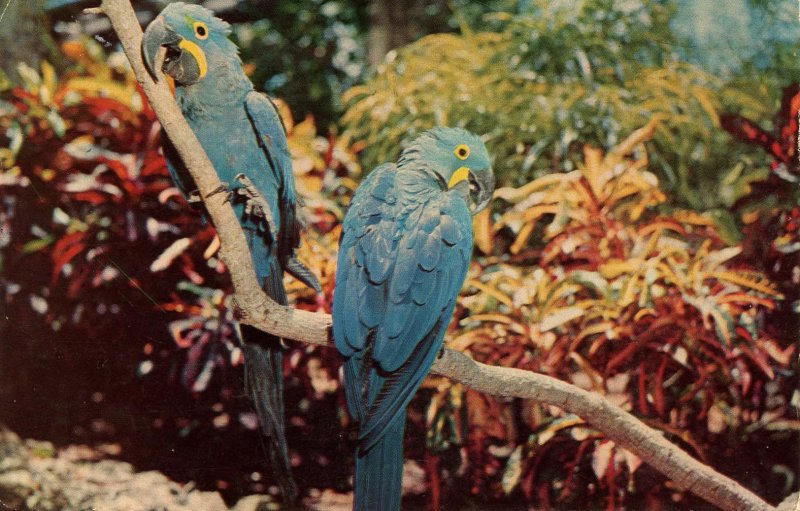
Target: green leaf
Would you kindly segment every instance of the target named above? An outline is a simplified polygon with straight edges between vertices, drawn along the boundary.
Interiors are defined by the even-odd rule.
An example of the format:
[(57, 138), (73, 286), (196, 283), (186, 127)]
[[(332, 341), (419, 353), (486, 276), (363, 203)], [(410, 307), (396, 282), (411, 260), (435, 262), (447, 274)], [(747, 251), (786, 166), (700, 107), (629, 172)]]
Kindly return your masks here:
[(522, 445), (518, 445), (511, 454), (507, 462), (501, 481), (503, 491), (507, 496), (513, 491), (518, 484), (523, 473), (522, 452)]
[(733, 245), (739, 244), (742, 240), (742, 233), (735, 216), (730, 210), (721, 209), (717, 209), (708, 212), (714, 223), (721, 238), (726, 244)]
[(51, 235), (48, 235), (41, 238), (34, 240), (28, 242), (23, 245), (22, 251), (24, 254), (28, 254), (40, 251), (52, 244), (55, 238)]

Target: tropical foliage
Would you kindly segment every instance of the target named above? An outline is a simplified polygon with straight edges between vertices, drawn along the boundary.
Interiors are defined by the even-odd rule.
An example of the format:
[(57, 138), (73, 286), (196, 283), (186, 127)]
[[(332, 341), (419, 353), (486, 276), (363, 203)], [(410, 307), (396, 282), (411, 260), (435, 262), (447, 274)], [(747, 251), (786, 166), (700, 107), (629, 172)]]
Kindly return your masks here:
[[(609, 147), (652, 119), (660, 120), (654, 138), (648, 143), (653, 173), (659, 176), (675, 202), (697, 208), (728, 207), (738, 196), (738, 190), (754, 177), (753, 170), (733, 174), (731, 169), (753, 152), (743, 147), (731, 148), (719, 127), (719, 112), (735, 109), (748, 116), (763, 117), (765, 104), (770, 104), (763, 87), (747, 81), (728, 84), (692, 65), (677, 60), (672, 48), (680, 45), (669, 28), (672, 10), (665, 2), (641, 0), (614, 9), (608, 1), (587, 1), (575, 3), (533, 1), (527, 10), (514, 15), (499, 13), (487, 18), (496, 32), (464, 30), (462, 34), (439, 34), (426, 37), (391, 54), (370, 80), (345, 94), (348, 109), (341, 121), (357, 138), (367, 142), (363, 163), (369, 166), (386, 159), (402, 139), (433, 124), (456, 124), (486, 135), (488, 145), (496, 158), (500, 183), (517, 186), (555, 169), (573, 170), (581, 160), (583, 143)], [(440, 63), (429, 55), (447, 55)]]
[[(488, 363), (548, 373), (604, 395), (640, 417), (702, 459), (711, 460), (733, 433), (762, 431), (784, 417), (786, 401), (773, 399), (788, 392), (791, 382), (782, 376), (789, 368), (795, 346), (776, 340), (760, 326), (765, 313), (774, 309), (781, 295), (772, 283), (750, 267), (734, 262), (742, 247), (724, 244), (710, 218), (686, 210), (659, 216), (657, 206), (666, 199), (654, 174), (649, 172), (645, 144), (657, 129), (655, 120), (605, 152), (585, 145), (584, 159), (573, 172), (550, 174), (518, 188), (501, 188), (496, 194), (501, 210), (489, 231), (496, 249), (474, 265), (460, 302), (461, 318), (448, 344)], [(441, 415), (444, 408), (462, 412), (461, 426), (434, 422), (430, 435), (440, 450), (449, 443), (484, 447), (467, 451), (467, 461), (476, 493), (521, 494), (546, 506), (573, 508), (603, 496), (609, 510), (631, 501), (650, 510), (659, 491), (652, 486), (652, 474), (640, 477), (640, 461), (579, 418), (536, 403), (494, 402), (439, 382), (428, 417)], [(494, 477), (485, 477), (485, 464), (493, 467)], [(482, 427), (488, 416), (493, 428)]]
[[(47, 62), (38, 70), (21, 66), (24, 83), (4, 91), (0, 121), (4, 138), (0, 174), (2, 193), (0, 260), (3, 317), (16, 319), (2, 324), (4, 408), (32, 434), (69, 441), (74, 427), (79, 439), (127, 441), (126, 457), (144, 466), (174, 467), (174, 477), (190, 478), (234, 492), (264, 490), (265, 456), (247, 446), (258, 445), (255, 417), (241, 391), (241, 354), (226, 271), (216, 254), (220, 245), (212, 228), (190, 207), (169, 180), (160, 148), (160, 129), (121, 54), (112, 54), (107, 63), (101, 47), (89, 42), (65, 44), (63, 52), (75, 62), (70, 71), (58, 78)], [(313, 229), (301, 255), (321, 275), (329, 275), (342, 208), (336, 198), (342, 180), (352, 188), (360, 169), (344, 139), (318, 137), (311, 118), (294, 125), (284, 104), (299, 192), (304, 197)], [(331, 421), (338, 425), (338, 406), (333, 353), (299, 349), (290, 358), (288, 392), (295, 396), (289, 434), (301, 438), (321, 427), (327, 437)], [(240, 457), (242, 452), (253, 453), (241, 463), (222, 464), (220, 469), (197, 473), (207, 462), (197, 458), (196, 445), (219, 433), (228, 437), (221, 452)], [(309, 445), (297, 470), (314, 470), (336, 438)], [(287, 282), (295, 301), (308, 309), (326, 308), (293, 282)], [(40, 400), (11, 401), (11, 396), (39, 394), (56, 396), (53, 414), (42, 414)], [(38, 364), (48, 368), (40, 374), (25, 369)], [(224, 457), (218, 449), (210, 448), (207, 455)], [(304, 419), (309, 414), (327, 419)]]
[[(375, 161), (395, 159), (403, 140), (435, 124), (459, 124), (486, 135), (502, 180), (492, 211), (476, 217), (476, 253), (448, 335), (448, 345), (484, 362), (546, 373), (607, 396), (693, 454), (774, 501), (795, 488), (797, 382), (795, 312), (800, 222), (795, 191), (797, 88), (789, 88), (769, 131), (758, 126), (780, 99), (772, 89), (736, 88), (670, 56), (667, 3), (630, 1), (622, 12), (588, 0), (572, 12), (532, 1), (539, 15), (489, 16), (464, 8), (463, 33), (429, 36), (393, 54), (370, 81), (348, 92), (344, 134), (319, 132), (311, 115), (295, 124), (288, 105), (280, 102), (307, 226), (300, 257), (321, 278), (323, 297), (286, 277), (292, 302), (308, 310), (330, 311), (339, 226), (354, 188)], [(3, 85), (0, 99), (0, 318), (12, 318), (0, 324), (0, 403), (12, 428), (59, 442), (119, 442), (124, 459), (234, 496), (271, 489), (253, 413), (241, 390), (241, 354), (228, 281), (215, 234), (169, 182), (160, 149), (160, 129), (122, 57), (86, 40), (62, 46), (71, 64), (59, 77), (50, 65), (18, 68), (22, 83)], [(429, 500), (448, 509), (466, 501), (526, 502), (544, 509), (705, 508), (580, 418), (539, 403), (491, 398), (441, 378), (429, 378), (410, 407), (406, 453), (425, 468)], [(296, 345), (286, 357), (288, 435), (298, 479), (305, 489), (348, 490), (347, 472), (335, 463), (352, 457), (339, 381), (339, 361), (334, 350)], [(478, 18), (496, 32), (473, 32), (469, 28)], [(735, 460), (738, 451), (753, 454), (747, 467)], [(430, 54), (447, 54), (445, 63), (433, 66)], [(708, 213), (696, 205), (723, 207)]]

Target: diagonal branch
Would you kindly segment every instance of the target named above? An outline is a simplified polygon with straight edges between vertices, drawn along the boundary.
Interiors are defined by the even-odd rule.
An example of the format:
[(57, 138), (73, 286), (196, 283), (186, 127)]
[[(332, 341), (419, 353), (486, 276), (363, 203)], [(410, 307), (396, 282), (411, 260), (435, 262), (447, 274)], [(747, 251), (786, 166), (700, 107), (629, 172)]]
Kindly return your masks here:
[[(601, 395), (589, 392), (551, 377), (519, 369), (491, 366), (477, 362), (462, 353), (447, 349), (433, 367), (434, 372), (475, 390), (497, 396), (531, 399), (557, 406), (581, 417), (618, 444), (633, 453), (681, 487), (728, 511), (774, 511), (773, 507), (736, 482), (693, 458), (635, 417), (611, 403)], [(237, 302), (244, 314), (243, 322), (284, 338), (317, 345), (330, 345), (331, 315), (300, 310), (278, 305), (259, 288), (244, 235), (232, 208), (221, 193), (205, 199), (220, 183), (212, 166), (195, 136), (184, 119), (165, 81), (153, 82), (143, 65), (140, 50), (142, 33), (129, 0), (102, 0), (100, 10), (108, 16), (130, 62), (137, 79), (166, 132), (195, 181), (221, 241), (221, 257), (229, 269)]]

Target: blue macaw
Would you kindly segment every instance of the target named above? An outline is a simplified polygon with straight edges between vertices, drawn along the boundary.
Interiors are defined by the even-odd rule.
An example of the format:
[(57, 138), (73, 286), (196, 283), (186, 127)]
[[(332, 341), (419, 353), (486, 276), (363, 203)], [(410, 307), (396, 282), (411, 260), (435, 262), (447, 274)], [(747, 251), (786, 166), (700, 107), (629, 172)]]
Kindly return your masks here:
[[(203, 147), (223, 184), (217, 191), (228, 194), (246, 236), (256, 274), (265, 292), (280, 304), (288, 303), (282, 279), (285, 270), (319, 292), (320, 288), (314, 276), (294, 258), (294, 252), (299, 244), (299, 223), (296, 217), (296, 200), (290, 155), (283, 126), (275, 106), (266, 95), (256, 92), (243, 70), (237, 47), (229, 40), (230, 26), (204, 7), (176, 2), (169, 5), (147, 26), (142, 43), (143, 57), (148, 70), (157, 79), (154, 69), (157, 53), (162, 46), (167, 48), (162, 70), (175, 80), (177, 101), (187, 121)], [(248, 392), (254, 403), (263, 433), (271, 438), (270, 458), (286, 499), (292, 501), (296, 498), (296, 489), (292, 478), (285, 436), (282, 388), (282, 346), (281, 339), (246, 325), (241, 325)], [(179, 189), (195, 203), (199, 201), (190, 176), (169, 141), (165, 139), (164, 150), (170, 174)]]
[(473, 245), (471, 216), (487, 206), (495, 186), (486, 146), (476, 135), (459, 128), (435, 128), (420, 135), (401, 155), (396, 164), (386, 163), (372, 171), (357, 190), (345, 218), (341, 235), (333, 303), (333, 336), (337, 350), (344, 358), (344, 387), (349, 413), (359, 424), (354, 483), (354, 511), (389, 511), (401, 509), (402, 453), (406, 408), (442, 348), (443, 339), (468, 268)]

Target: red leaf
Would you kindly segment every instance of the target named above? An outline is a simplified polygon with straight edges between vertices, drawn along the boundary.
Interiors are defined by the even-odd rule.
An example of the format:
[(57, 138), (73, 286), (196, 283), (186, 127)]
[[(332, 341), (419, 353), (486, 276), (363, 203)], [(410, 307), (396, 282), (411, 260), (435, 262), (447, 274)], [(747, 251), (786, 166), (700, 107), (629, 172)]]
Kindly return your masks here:
[(640, 412), (646, 416), (648, 409), (646, 397), (646, 374), (647, 374), (644, 362), (639, 364), (638, 373), (638, 404)]
[(751, 144), (758, 145), (771, 152), (772, 144), (776, 142), (771, 135), (762, 129), (754, 122), (742, 116), (734, 114), (727, 114), (720, 117), (721, 126), (732, 135), (742, 141)]
[(654, 403), (658, 415), (664, 417), (666, 409), (663, 385), (665, 372), (669, 359), (665, 357), (663, 357), (656, 374), (655, 382), (653, 383)]
[(606, 366), (605, 369), (605, 374), (612, 374), (615, 368), (628, 360), (636, 351), (639, 346), (639, 343), (635, 341), (630, 341), (626, 347), (613, 356)]
[(118, 178), (124, 182), (129, 180), (129, 174), (127, 169), (122, 163), (117, 160), (106, 158), (100, 158), (101, 162), (106, 164), (110, 170), (116, 174)]
[(55, 285), (58, 280), (58, 276), (64, 265), (68, 263), (72, 259), (83, 251), (85, 244), (80, 242), (71, 246), (63, 252), (55, 259), (51, 279), (51, 285)]
[(58, 240), (53, 246), (51, 253), (51, 259), (53, 263), (51, 278), (51, 285), (55, 285), (58, 279), (58, 276), (65, 264), (67, 263), (84, 249), (85, 245), (82, 241), (84, 237), (85, 233), (80, 231), (68, 234)]
[(148, 154), (142, 167), (141, 172), (141, 176), (160, 175), (167, 176), (167, 171), (165, 161), (161, 156), (154, 152)]
[(770, 366), (764, 353), (760, 351), (755, 351), (745, 344), (740, 344), (738, 347), (770, 380), (774, 379), (774, 372)]
[(72, 195), (72, 197), (74, 200), (86, 202), (93, 205), (98, 205), (108, 201), (108, 196), (100, 192), (94, 191), (86, 191), (82, 192), (78, 192)]
[(789, 159), (795, 155), (798, 129), (798, 113), (800, 110), (800, 84), (793, 84), (784, 89), (780, 110), (776, 113), (773, 124), (775, 133), (780, 140), (786, 154)]

